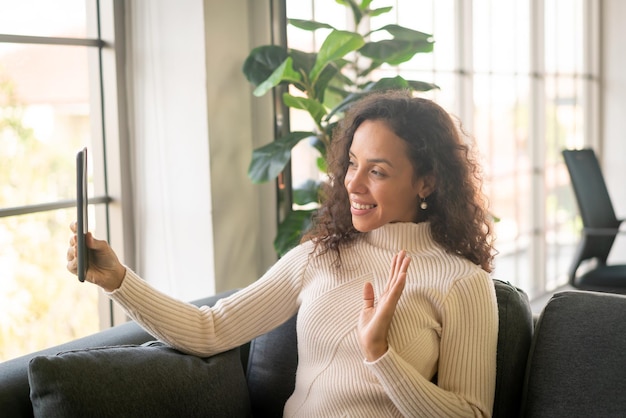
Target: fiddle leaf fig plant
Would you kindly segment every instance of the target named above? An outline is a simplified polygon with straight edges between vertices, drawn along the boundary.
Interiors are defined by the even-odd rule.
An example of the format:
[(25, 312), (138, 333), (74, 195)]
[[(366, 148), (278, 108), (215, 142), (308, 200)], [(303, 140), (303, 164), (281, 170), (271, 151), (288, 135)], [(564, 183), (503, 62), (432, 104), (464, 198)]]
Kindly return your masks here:
[[(362, 29), (364, 20), (392, 11), (392, 7), (372, 8), (373, 0), (335, 0), (352, 12), (355, 31), (341, 30), (322, 22), (294, 19), (288, 19), (289, 24), (306, 31), (324, 30), (328, 33), (317, 52), (309, 52), (272, 45), (267, 45), (254, 48), (244, 62), (243, 73), (255, 88), (253, 94), (259, 98), (278, 86), (288, 86), (287, 92), (283, 93), (282, 100), (286, 107), (307, 112), (311, 120), (311, 130), (290, 132), (253, 151), (248, 174), (253, 183), (262, 183), (275, 179), (285, 168), (290, 161), (292, 149), (301, 141), (308, 139), (311, 145), (319, 151), (317, 165), (321, 172), (326, 172), (326, 151), (332, 140), (333, 129), (351, 103), (368, 93), (376, 90), (407, 89), (418, 91), (426, 91), (438, 88), (435, 84), (413, 80), (407, 80), (400, 76), (374, 79), (375, 71), (384, 65), (397, 65), (409, 60), (419, 53), (432, 53), (434, 42), (431, 35), (393, 24), (374, 29)], [(310, 225), (314, 209), (304, 210), (291, 210), (279, 226), (274, 244), (277, 254), (282, 255), (297, 244), (302, 235)], [(293, 190), (293, 203), (301, 206), (318, 202), (319, 181), (309, 181), (302, 185), (297, 185)], [(374, 34), (383, 40), (372, 40)]]

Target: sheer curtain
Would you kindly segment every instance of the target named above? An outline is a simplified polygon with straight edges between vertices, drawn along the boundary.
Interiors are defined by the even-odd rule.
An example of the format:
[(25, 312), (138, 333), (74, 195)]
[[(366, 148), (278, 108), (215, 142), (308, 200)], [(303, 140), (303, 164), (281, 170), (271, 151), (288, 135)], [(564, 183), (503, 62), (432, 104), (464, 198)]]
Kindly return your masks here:
[(136, 251), (135, 265), (139, 274), (160, 290), (184, 300), (190, 300), (215, 293), (211, 194), (205, 64), (205, 45), (203, 5), (202, 0), (186, 1), (183, 8), (176, 0), (140, 1), (127, 2), (128, 88), (131, 152), (134, 192)]

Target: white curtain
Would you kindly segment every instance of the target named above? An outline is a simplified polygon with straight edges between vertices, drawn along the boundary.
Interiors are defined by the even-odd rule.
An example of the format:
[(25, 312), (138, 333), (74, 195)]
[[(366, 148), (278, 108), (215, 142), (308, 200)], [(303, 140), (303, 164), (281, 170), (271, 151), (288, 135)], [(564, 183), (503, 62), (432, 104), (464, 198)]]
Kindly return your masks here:
[(133, 172), (137, 269), (139, 274), (160, 290), (184, 300), (192, 300), (215, 292), (210, 171), (206, 88), (203, 0), (188, 0), (183, 3), (175, 0), (138, 0), (127, 3), (127, 45), (129, 116), (132, 167)]

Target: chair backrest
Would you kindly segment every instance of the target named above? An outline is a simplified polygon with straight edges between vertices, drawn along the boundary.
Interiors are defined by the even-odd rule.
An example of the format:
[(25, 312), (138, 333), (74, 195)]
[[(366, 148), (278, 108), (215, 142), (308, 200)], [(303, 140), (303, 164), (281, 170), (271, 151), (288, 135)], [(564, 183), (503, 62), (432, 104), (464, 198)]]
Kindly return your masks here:
[(602, 172), (595, 153), (592, 149), (582, 149), (578, 150), (563, 150), (562, 153), (569, 173), (579, 209), (584, 226), (590, 228), (614, 228), (619, 226)]
[[(583, 149), (579, 150), (566, 150), (562, 152), (570, 177), (579, 210), (585, 229), (619, 229), (620, 222), (616, 217), (614, 210), (601, 169), (595, 153), (592, 149)], [(573, 263), (570, 269), (570, 282), (574, 284), (577, 269), (582, 261), (594, 258), (603, 266), (606, 262), (617, 233), (595, 235), (584, 232)]]
[[(499, 329), (497, 351), (497, 363), (496, 390), (492, 417), (512, 417), (517, 415), (521, 407), (521, 397), (527, 358), (532, 337), (533, 321), (528, 296), (521, 290), (504, 281), (494, 279), (494, 283), (498, 305), (499, 321)], [(247, 370), (248, 385), (253, 416), (282, 416), (282, 410), (287, 399), (295, 388), (295, 375), (297, 364), (297, 352), (296, 317), (274, 330), (251, 341)]]

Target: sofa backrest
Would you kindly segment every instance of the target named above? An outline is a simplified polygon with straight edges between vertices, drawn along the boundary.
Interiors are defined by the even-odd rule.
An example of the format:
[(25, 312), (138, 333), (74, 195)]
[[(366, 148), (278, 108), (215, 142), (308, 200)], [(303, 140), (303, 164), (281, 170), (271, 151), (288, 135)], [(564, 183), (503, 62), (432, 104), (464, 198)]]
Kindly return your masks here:
[(246, 372), (246, 376), (248, 384), (251, 408), (253, 416), (266, 417), (282, 417), (285, 403), (294, 390), (297, 364), (298, 360), (297, 347), (296, 324), (297, 315), (279, 327), (266, 334), (258, 337), (250, 342), (250, 350)]
[[(533, 329), (532, 315), (527, 295), (523, 291), (504, 281), (493, 279), (498, 302), (499, 330), (497, 360), (496, 392), (493, 417), (513, 417), (518, 415), (521, 407), (521, 396), (528, 352), (531, 341)], [(277, 417), (281, 416), (285, 402), (294, 390), (297, 358), (296, 316), (278, 328), (251, 341), (246, 375), (248, 382), (252, 411), (255, 416)]]
[(493, 417), (516, 417), (521, 409), (523, 385), (529, 350), (533, 334), (533, 320), (531, 308), (527, 294), (522, 290), (505, 281), (494, 279), (495, 290), (498, 303), (499, 327), (496, 367), (496, 386), (493, 410)]
[(524, 407), (523, 416), (528, 417), (622, 417), (626, 416), (626, 296), (595, 292), (571, 291), (555, 294), (544, 308), (538, 320), (529, 356), (524, 393)]

